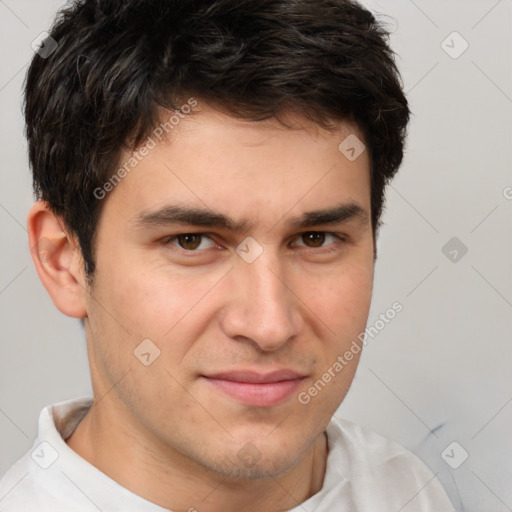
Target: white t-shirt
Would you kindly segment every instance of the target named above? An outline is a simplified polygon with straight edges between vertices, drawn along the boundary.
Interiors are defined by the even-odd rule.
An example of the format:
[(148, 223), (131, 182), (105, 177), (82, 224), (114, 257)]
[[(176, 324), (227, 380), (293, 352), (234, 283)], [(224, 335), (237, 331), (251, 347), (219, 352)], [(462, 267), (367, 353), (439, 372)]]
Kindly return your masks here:
[[(453, 512), (454, 509), (441, 486), (434, 476), (418, 458), (401, 446), (365, 428), (343, 420), (333, 418), (326, 429), (329, 449), (326, 472), (322, 489), (290, 512)], [(43, 409), (40, 416), (38, 436), (31, 450), (15, 463), (0, 481), (0, 512), (169, 512), (124, 488), (78, 455), (65, 443), (92, 404), (92, 398), (85, 397), (61, 402)]]

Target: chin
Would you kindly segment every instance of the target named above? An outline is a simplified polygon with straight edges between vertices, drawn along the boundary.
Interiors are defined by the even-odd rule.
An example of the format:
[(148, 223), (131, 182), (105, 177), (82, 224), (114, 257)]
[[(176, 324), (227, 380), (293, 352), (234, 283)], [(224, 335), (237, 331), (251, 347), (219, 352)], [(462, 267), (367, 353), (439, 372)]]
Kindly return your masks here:
[(293, 446), (289, 445), (280, 449), (275, 446), (266, 446), (258, 448), (249, 441), (242, 445), (235, 443), (225, 446), (220, 451), (221, 445), (217, 445), (217, 450), (209, 450), (205, 452), (188, 452), (187, 456), (197, 464), (210, 471), (229, 479), (236, 480), (254, 480), (276, 478), (290, 471), (300, 460), (302, 456), (307, 452), (308, 446), (304, 446), (300, 443)]
[(251, 461), (241, 461), (237, 456), (236, 461), (225, 461), (221, 464), (215, 464), (211, 469), (220, 474), (228, 478), (236, 480), (256, 480), (274, 478), (279, 477), (291, 470), (297, 462), (296, 457), (286, 457), (276, 458), (275, 456), (270, 460), (263, 457), (253, 464)]

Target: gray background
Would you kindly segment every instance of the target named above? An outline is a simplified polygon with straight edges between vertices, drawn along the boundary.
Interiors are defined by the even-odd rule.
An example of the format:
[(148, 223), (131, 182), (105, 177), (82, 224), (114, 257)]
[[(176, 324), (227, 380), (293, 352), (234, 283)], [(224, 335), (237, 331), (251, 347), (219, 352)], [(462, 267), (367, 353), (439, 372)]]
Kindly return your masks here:
[[(364, 2), (373, 10), (381, 13), (393, 32), (392, 38), (413, 113), (405, 162), (390, 189), (380, 238), (374, 297), (369, 326), (397, 300), (404, 308), (366, 347), (353, 387), (338, 414), (390, 437), (418, 454), (436, 473), (459, 511), (512, 511), (512, 380), (511, 215), (512, 200), (511, 145), (512, 80), (511, 71), (511, 0), (390, 0)], [(55, 308), (38, 279), (30, 259), (25, 223), (32, 196), (20, 108), (22, 83), (32, 52), (31, 41), (48, 26), (62, 0), (0, 0), (0, 137), (1, 149), (0, 228), (0, 475), (33, 444), (40, 410), (46, 405), (91, 392), (83, 331), (78, 321), (64, 317)], [(459, 245), (442, 249), (455, 236)], [(470, 456), (457, 468), (451, 468), (461, 462), (466, 451)], [(465, 39), (469, 49), (455, 58), (463, 47)], [(462, 256), (461, 244), (468, 248)]]

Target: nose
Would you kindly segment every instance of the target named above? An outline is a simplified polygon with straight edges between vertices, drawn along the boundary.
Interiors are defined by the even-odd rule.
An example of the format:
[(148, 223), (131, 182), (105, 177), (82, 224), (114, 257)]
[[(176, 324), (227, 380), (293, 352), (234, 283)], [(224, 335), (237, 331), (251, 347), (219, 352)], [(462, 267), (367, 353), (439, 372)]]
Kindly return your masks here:
[(241, 340), (249, 340), (256, 345), (263, 351), (276, 351), (299, 333), (302, 327), (303, 322), (300, 312), (300, 301), (293, 291), (293, 285), (286, 275), (277, 258), (264, 254), (251, 264), (240, 259), (231, 273), (230, 284), (235, 290), (231, 299), (224, 309), (221, 319), (221, 327), (230, 338)]

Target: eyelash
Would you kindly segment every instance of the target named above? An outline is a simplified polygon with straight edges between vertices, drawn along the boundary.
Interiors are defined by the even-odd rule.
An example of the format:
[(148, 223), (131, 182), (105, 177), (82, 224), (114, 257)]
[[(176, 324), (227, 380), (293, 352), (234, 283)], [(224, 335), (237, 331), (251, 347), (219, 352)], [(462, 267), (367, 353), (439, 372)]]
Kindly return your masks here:
[[(300, 246), (302, 249), (317, 250), (318, 252), (327, 253), (337, 250), (340, 245), (347, 243), (347, 236), (345, 235), (324, 231), (308, 231), (297, 234), (295, 238), (300, 238), (305, 235), (312, 234), (320, 234), (331, 235), (338, 240), (326, 246), (316, 247)], [(173, 245), (180, 251), (191, 255), (195, 253), (200, 253), (209, 249), (202, 249), (188, 250), (171, 243), (180, 237), (190, 235), (208, 238), (215, 243), (212, 239), (212, 237), (205, 233), (184, 232), (186, 233), (181, 233), (162, 239), (162, 244), (165, 246)]]

